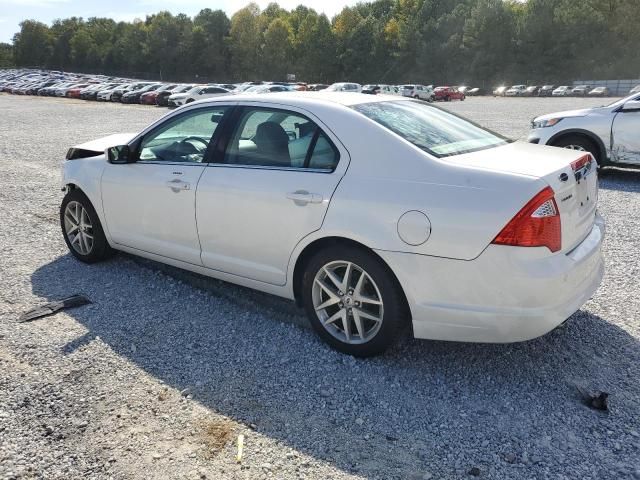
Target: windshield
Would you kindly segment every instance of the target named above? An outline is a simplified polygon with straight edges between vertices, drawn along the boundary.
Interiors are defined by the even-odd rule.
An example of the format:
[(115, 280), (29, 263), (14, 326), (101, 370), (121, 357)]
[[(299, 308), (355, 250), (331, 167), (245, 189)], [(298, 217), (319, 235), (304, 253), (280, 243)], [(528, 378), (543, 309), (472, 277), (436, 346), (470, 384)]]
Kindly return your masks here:
[(620, 106), (624, 104), (628, 101), (635, 100), (640, 100), (640, 96), (639, 92), (637, 92), (633, 94), (626, 97), (606, 106), (607, 108), (610, 107), (616, 107)]
[(437, 157), (443, 157), (472, 152), (507, 144), (507, 140), (499, 135), (484, 129), (467, 120), (425, 103), (411, 100), (407, 101), (379, 102), (356, 105), (352, 108), (390, 130), (421, 149)]

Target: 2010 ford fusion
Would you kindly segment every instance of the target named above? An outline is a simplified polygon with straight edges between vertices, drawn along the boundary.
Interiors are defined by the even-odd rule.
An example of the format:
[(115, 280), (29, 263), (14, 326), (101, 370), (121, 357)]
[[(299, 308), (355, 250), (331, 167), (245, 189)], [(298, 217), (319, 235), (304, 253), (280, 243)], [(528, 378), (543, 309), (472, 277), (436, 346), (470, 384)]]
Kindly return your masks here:
[(115, 135), (70, 148), (64, 167), (64, 198), (59, 212), (64, 238), (73, 256), (90, 264), (120, 250), (291, 299), (303, 305), (317, 334), (334, 348), (356, 356), (375, 355), (389, 346), (400, 328), (409, 321), (417, 338), (478, 342), (513, 342), (535, 338), (555, 328), (583, 305), (597, 289), (603, 277), (602, 243), (605, 225), (596, 210), (598, 192), (595, 162), (588, 153), (509, 141), (466, 120), (420, 101), (389, 96), (303, 92), (225, 97), (196, 102), (168, 114), (138, 134)]

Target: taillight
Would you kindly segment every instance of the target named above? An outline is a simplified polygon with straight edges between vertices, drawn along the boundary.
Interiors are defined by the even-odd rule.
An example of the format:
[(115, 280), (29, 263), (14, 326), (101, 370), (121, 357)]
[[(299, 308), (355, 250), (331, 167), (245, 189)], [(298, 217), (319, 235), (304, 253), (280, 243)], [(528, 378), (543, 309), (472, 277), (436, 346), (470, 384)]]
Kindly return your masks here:
[(493, 240), (493, 244), (529, 247), (546, 246), (552, 253), (561, 250), (561, 220), (557, 205), (554, 198), (555, 193), (551, 187), (546, 187), (531, 199), (512, 219)]
[(587, 154), (572, 162), (571, 165), (573, 171), (576, 172), (581, 169), (590, 164), (592, 160), (591, 154)]

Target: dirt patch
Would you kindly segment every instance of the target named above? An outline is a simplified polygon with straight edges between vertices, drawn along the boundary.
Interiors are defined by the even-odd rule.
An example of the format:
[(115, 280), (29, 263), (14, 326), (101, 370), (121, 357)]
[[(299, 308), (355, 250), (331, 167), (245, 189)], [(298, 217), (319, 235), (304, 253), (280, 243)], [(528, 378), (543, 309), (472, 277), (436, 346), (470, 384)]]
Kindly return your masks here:
[(217, 455), (233, 438), (235, 430), (235, 425), (232, 421), (222, 418), (224, 419), (209, 419), (202, 421), (201, 426), (202, 434), (202, 438), (207, 447), (205, 454), (205, 458), (211, 458)]

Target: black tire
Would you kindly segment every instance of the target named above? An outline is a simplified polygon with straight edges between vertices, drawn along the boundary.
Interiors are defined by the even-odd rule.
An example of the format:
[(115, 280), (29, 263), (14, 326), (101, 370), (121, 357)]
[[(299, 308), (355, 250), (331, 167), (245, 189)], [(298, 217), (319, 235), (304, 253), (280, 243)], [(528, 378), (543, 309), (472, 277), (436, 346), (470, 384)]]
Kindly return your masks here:
[[(106, 259), (112, 256), (115, 252), (110, 246), (105, 235), (98, 216), (94, 208), (89, 200), (83, 192), (77, 189), (71, 189), (65, 196), (61, 204), (60, 211), (60, 223), (63, 237), (71, 253), (79, 260), (85, 263), (95, 263)], [(65, 229), (65, 211), (69, 202), (77, 202), (84, 208), (88, 215), (91, 223), (91, 227), (90, 231), (93, 236), (93, 244), (90, 250), (87, 254), (80, 253), (72, 244)]]
[(560, 138), (553, 143), (553, 146), (564, 148), (570, 148), (570, 146), (577, 146), (592, 154), (592, 155), (596, 160), (599, 169), (606, 165), (601, 159), (599, 150), (594, 142), (588, 138), (582, 135), (567, 135)]
[[(358, 357), (367, 357), (377, 355), (385, 351), (394, 341), (398, 332), (409, 316), (404, 295), (394, 275), (381, 259), (363, 249), (347, 245), (337, 245), (319, 251), (312, 256), (306, 264), (302, 279), (302, 296), (303, 304), (310, 322), (317, 334), (333, 348), (343, 353)], [(366, 272), (377, 286), (384, 306), (382, 314), (382, 322), (374, 336), (364, 343), (353, 344), (342, 341), (330, 333), (323, 325), (314, 307), (313, 296), (313, 287), (316, 276), (328, 263), (342, 261), (351, 262)]]

